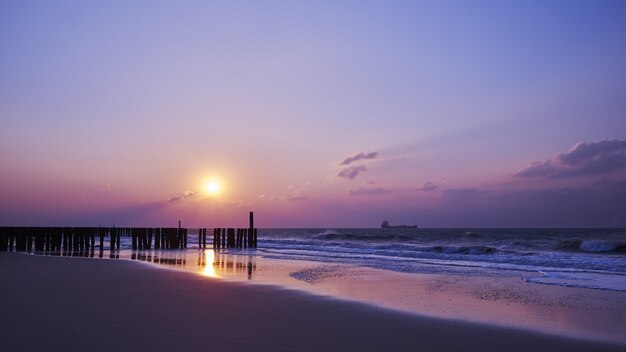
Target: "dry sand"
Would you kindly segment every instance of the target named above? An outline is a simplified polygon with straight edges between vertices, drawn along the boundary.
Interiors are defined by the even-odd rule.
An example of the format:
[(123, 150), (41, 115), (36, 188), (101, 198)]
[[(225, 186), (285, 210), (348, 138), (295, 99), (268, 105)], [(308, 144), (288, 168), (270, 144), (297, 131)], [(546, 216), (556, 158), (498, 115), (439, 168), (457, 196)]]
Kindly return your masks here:
[(481, 324), (417, 316), (357, 303), (345, 302), (276, 287), (207, 280), (196, 274), (159, 269), (133, 262), (32, 256), (15, 253), (0, 253), (0, 334), (2, 351), (208, 351), (352, 351), (417, 350), (434, 351), (626, 351), (626, 346), (585, 341)]

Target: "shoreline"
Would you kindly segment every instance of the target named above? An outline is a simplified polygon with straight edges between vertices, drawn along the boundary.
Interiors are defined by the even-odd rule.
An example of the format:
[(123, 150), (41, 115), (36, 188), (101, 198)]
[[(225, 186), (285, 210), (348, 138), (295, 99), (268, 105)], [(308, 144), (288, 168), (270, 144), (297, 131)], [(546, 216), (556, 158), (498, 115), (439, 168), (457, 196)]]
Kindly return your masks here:
[[(163, 341), (183, 339), (169, 348), (195, 350), (210, 346), (240, 350), (293, 349), (306, 350), (358, 348), (362, 350), (397, 349), (413, 349), (417, 346), (435, 350), (463, 349), (468, 350), (544, 350), (562, 348), (569, 350), (623, 350), (623, 344), (605, 343), (486, 324), (428, 317), (289, 290), (267, 285), (250, 285), (222, 280), (208, 280), (202, 276), (132, 264), (127, 261), (103, 261), (3, 253), (0, 257), (0, 271), (5, 279), (1, 284), (5, 304), (0, 309), (4, 327), (8, 327), (6, 336), (23, 336), (9, 341), (9, 351), (48, 349), (58, 341), (60, 350), (64, 340), (75, 341), (76, 350), (84, 349), (90, 341), (104, 341), (94, 349), (107, 350), (122, 337), (128, 340), (126, 347), (137, 346), (163, 349)], [(162, 326), (159, 321), (177, 323)], [(33, 332), (43, 336), (32, 339)]]
[(538, 284), (523, 280), (529, 273), (506, 270), (493, 277), (481, 271), (471, 275), (403, 273), (354, 265), (300, 260), (272, 259), (246, 251), (222, 251), (189, 249), (182, 251), (120, 251), (120, 258), (140, 262), (160, 268), (173, 269), (195, 273), (210, 279), (276, 286), (330, 298), (368, 304), (409, 314), (514, 328), (555, 335), (620, 344), (626, 344), (626, 296), (625, 292)]

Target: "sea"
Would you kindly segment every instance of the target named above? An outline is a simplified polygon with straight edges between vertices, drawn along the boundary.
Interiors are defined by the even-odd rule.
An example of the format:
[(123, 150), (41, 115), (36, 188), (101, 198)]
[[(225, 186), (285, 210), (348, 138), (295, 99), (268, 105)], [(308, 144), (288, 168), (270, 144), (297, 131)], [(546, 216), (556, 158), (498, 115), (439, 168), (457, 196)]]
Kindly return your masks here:
[[(626, 229), (552, 229), (509, 229), (379, 228), (288, 228), (276, 229), (267, 228), (258, 230), (258, 249), (221, 249), (220, 253), (263, 257), (268, 259), (299, 260), (314, 262), (344, 264), (407, 273), (490, 276), (505, 276), (518, 275), (524, 281), (541, 284), (609, 290), (626, 292)], [(198, 229), (190, 228), (188, 234), (188, 251), (198, 248)], [(131, 239), (122, 236), (121, 249), (130, 258)], [(207, 241), (211, 240), (211, 232), (209, 228)]]
[(626, 229), (480, 229), (402, 228), (360, 229), (356, 228), (322, 229), (260, 229), (258, 248), (255, 254), (274, 259), (304, 260), (328, 263), (341, 263), (392, 271), (412, 273), (492, 276), (518, 274), (525, 281), (541, 284), (622, 291), (626, 292)]

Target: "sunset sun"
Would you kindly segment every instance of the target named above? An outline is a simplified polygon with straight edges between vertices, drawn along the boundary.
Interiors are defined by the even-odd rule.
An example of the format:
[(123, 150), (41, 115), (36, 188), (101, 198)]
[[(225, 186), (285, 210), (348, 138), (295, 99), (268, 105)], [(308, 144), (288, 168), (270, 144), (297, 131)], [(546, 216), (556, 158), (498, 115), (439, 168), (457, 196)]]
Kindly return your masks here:
[(211, 196), (215, 196), (219, 194), (221, 189), (221, 187), (219, 182), (214, 180), (211, 180), (204, 183), (204, 191), (207, 195)]

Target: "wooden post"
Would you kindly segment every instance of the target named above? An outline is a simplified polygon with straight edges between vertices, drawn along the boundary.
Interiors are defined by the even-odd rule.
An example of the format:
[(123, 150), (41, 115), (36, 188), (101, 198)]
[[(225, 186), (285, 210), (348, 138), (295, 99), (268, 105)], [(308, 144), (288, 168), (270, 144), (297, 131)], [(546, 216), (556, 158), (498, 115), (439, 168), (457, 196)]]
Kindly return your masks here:
[(138, 246), (137, 245), (137, 240), (135, 231), (132, 231), (131, 229), (132, 248), (132, 250), (136, 250)]
[(117, 229), (116, 228), (112, 228), (110, 232), (110, 250), (111, 252), (114, 250), (115, 246), (117, 233)]

